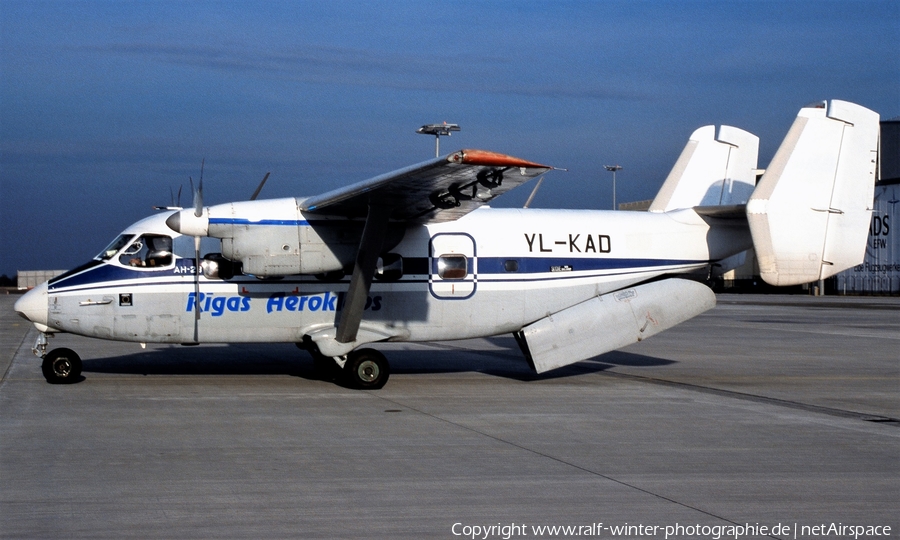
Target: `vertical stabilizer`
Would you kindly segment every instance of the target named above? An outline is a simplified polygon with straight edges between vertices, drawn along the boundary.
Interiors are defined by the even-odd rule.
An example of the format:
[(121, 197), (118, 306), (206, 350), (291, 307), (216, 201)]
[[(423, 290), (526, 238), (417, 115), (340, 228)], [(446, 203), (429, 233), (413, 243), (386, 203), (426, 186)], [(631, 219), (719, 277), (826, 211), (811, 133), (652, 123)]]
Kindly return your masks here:
[(715, 125), (708, 125), (695, 130), (649, 209), (652, 213), (699, 206), (745, 205), (755, 186), (759, 139), (753, 134), (731, 126), (720, 126), (717, 134)]
[(878, 114), (853, 103), (833, 100), (805, 107), (801, 110), (747, 204), (747, 215), (762, 277), (768, 283), (774, 285), (796, 285), (826, 278), (860, 263), (864, 256), (873, 200), (879, 121)]

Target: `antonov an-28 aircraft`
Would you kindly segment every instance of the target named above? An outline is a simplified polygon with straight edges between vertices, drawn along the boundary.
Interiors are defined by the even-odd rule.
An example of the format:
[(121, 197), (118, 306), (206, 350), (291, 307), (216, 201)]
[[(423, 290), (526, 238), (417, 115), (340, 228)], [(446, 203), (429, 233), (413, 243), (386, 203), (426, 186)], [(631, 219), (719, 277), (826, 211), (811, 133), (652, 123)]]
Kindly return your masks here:
[(131, 225), (91, 261), (31, 290), (15, 303), (15, 310), (41, 331), (33, 349), (43, 360), (43, 374), (50, 383), (81, 381), (81, 359), (70, 349), (47, 350), (48, 337), (58, 332), (141, 343), (292, 342), (309, 351), (321, 373), (357, 389), (380, 389), (389, 377), (389, 365), (383, 354), (365, 345), (378, 342), (451, 340), (513, 333), (529, 365), (538, 374), (638, 342), (714, 307), (715, 294), (702, 282), (739, 263), (743, 252), (754, 247), (763, 279), (773, 285), (795, 285), (823, 279), (862, 262), (871, 215), (879, 136), (879, 115), (849, 102), (834, 100), (802, 108), (785, 139), (757, 184), (758, 137), (730, 126), (704, 126), (695, 131), (647, 212), (489, 208), (486, 202), (552, 169), (548, 166), (483, 150), (462, 150), (314, 197), (243, 201), (204, 207), (201, 188), (194, 192), (194, 207), (156, 214)]

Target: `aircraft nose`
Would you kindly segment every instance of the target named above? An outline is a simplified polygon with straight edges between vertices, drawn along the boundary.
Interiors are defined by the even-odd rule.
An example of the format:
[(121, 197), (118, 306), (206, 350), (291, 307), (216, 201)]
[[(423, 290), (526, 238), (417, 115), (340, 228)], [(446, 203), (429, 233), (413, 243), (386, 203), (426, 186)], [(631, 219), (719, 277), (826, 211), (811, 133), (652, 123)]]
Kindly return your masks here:
[(18, 314), (34, 323), (42, 325), (46, 327), (48, 322), (48, 284), (45, 282), (30, 290), (14, 303), (14, 309)]

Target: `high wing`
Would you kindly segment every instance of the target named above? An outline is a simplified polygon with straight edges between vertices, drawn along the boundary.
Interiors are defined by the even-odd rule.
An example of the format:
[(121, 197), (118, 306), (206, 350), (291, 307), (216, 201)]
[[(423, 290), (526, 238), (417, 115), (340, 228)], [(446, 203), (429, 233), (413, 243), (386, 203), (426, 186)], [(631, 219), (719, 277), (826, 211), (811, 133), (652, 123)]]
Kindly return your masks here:
[(389, 219), (414, 223), (442, 222), (453, 221), (508, 191), (547, 171), (552, 167), (489, 151), (466, 149), (388, 173), (302, 201), (299, 208), (305, 212), (360, 218), (365, 218), (369, 213), (369, 206), (377, 206), (389, 213)]
[(463, 150), (389, 173), (303, 201), (299, 208), (305, 212), (352, 217), (365, 217), (365, 224), (344, 306), (333, 335), (329, 329), (311, 337), (322, 350), (331, 342), (333, 351), (343, 354), (341, 348), (352, 351), (389, 220), (413, 223), (445, 222), (455, 220), (511, 189), (552, 168), (510, 156), (482, 150)]

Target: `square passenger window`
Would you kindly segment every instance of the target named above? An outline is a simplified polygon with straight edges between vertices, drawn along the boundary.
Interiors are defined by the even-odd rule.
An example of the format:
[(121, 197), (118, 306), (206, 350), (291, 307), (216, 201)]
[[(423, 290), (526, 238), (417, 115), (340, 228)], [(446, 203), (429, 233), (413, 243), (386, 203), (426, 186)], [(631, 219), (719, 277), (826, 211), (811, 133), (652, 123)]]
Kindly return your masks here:
[(468, 275), (467, 264), (467, 256), (460, 254), (445, 254), (438, 257), (438, 274), (440, 278), (449, 280), (458, 279), (463, 279)]

